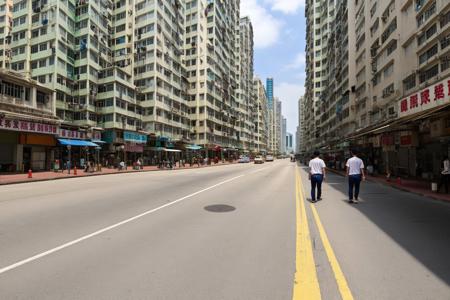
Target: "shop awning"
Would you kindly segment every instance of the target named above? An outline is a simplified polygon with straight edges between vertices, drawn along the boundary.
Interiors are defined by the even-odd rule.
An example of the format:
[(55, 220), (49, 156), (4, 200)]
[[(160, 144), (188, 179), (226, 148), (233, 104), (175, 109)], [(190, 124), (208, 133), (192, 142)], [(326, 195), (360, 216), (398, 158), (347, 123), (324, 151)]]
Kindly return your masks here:
[(96, 144), (106, 144), (107, 142), (100, 140), (92, 140), (90, 141)]
[(62, 145), (69, 146), (67, 145), (74, 146), (80, 146), (95, 147), (99, 147), (99, 145), (95, 143), (89, 141), (81, 140), (62, 139), (58, 139), (59, 143)]
[(167, 149), (167, 148), (163, 150), (166, 152), (181, 152), (181, 150), (173, 149)]
[(202, 147), (198, 145), (186, 145), (186, 146), (185, 148), (189, 150), (198, 150), (202, 149)]

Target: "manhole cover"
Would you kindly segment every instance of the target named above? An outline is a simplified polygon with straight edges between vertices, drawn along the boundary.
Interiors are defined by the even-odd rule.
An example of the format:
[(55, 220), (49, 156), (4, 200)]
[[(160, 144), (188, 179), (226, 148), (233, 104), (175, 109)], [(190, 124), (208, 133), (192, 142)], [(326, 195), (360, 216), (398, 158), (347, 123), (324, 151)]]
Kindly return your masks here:
[(216, 205), (212, 205), (204, 207), (204, 208), (206, 211), (219, 213), (228, 212), (234, 211), (236, 208), (232, 206), (227, 205), (223, 205), (220, 204)]

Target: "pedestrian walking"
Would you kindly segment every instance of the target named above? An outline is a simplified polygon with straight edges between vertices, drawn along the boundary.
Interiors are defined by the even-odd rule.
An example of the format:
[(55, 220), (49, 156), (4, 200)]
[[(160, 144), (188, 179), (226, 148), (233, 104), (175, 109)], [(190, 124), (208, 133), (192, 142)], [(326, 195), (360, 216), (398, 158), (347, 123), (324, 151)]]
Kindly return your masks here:
[(450, 161), (448, 157), (449, 156), (445, 156), (441, 164), (441, 177), (440, 182), (438, 187), (438, 191), (439, 193), (442, 186), (443, 184), (445, 188), (445, 192), (448, 194), (449, 187), (450, 173)]
[[(309, 178), (311, 182), (311, 202), (316, 202), (316, 200), (321, 200), (322, 192), (322, 183), (325, 178), (326, 174), (326, 166), (324, 161), (320, 157), (320, 152), (315, 150), (314, 154), (314, 158), (310, 160), (309, 165)], [(317, 189), (317, 199), (316, 196), (316, 187)]]
[(357, 156), (357, 150), (351, 150), (352, 158), (348, 159), (346, 164), (349, 187), (348, 195), (349, 197), (349, 203), (358, 203), (358, 199), (360, 190), (360, 184), (362, 180), (365, 180), (364, 165), (363, 161)]

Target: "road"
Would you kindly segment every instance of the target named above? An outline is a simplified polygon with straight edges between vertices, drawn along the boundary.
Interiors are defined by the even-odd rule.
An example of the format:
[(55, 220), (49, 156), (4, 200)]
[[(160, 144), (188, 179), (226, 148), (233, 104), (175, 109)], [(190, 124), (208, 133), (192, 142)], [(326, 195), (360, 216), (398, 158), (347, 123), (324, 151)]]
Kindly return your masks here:
[(305, 170), (287, 160), (260, 165), (246, 164), (197, 169), (113, 175), (14, 185), (0, 187), (0, 299), (434, 299), (450, 299), (450, 205), (417, 196), (369, 182), (363, 184), (360, 204), (351, 205), (346, 202), (344, 178), (331, 174), (324, 187), (324, 200), (314, 204), (308, 202), (308, 182)]

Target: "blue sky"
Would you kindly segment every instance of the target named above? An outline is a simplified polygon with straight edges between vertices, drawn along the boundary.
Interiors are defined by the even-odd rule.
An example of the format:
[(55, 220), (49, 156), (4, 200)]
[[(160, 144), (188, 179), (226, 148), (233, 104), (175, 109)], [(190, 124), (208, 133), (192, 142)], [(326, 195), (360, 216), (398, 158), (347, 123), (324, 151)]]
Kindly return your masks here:
[(267, 77), (273, 77), (275, 85), (274, 90), (275, 96), (280, 98), (283, 103), (283, 114), (288, 120), (288, 132), (295, 134), (298, 121), (298, 110), (297, 105), (299, 97), (304, 94), (305, 35), (304, 0), (241, 0), (241, 16), (249, 16), (253, 24), (254, 31), (255, 51), (255, 74), (261, 78), (264, 82)]

